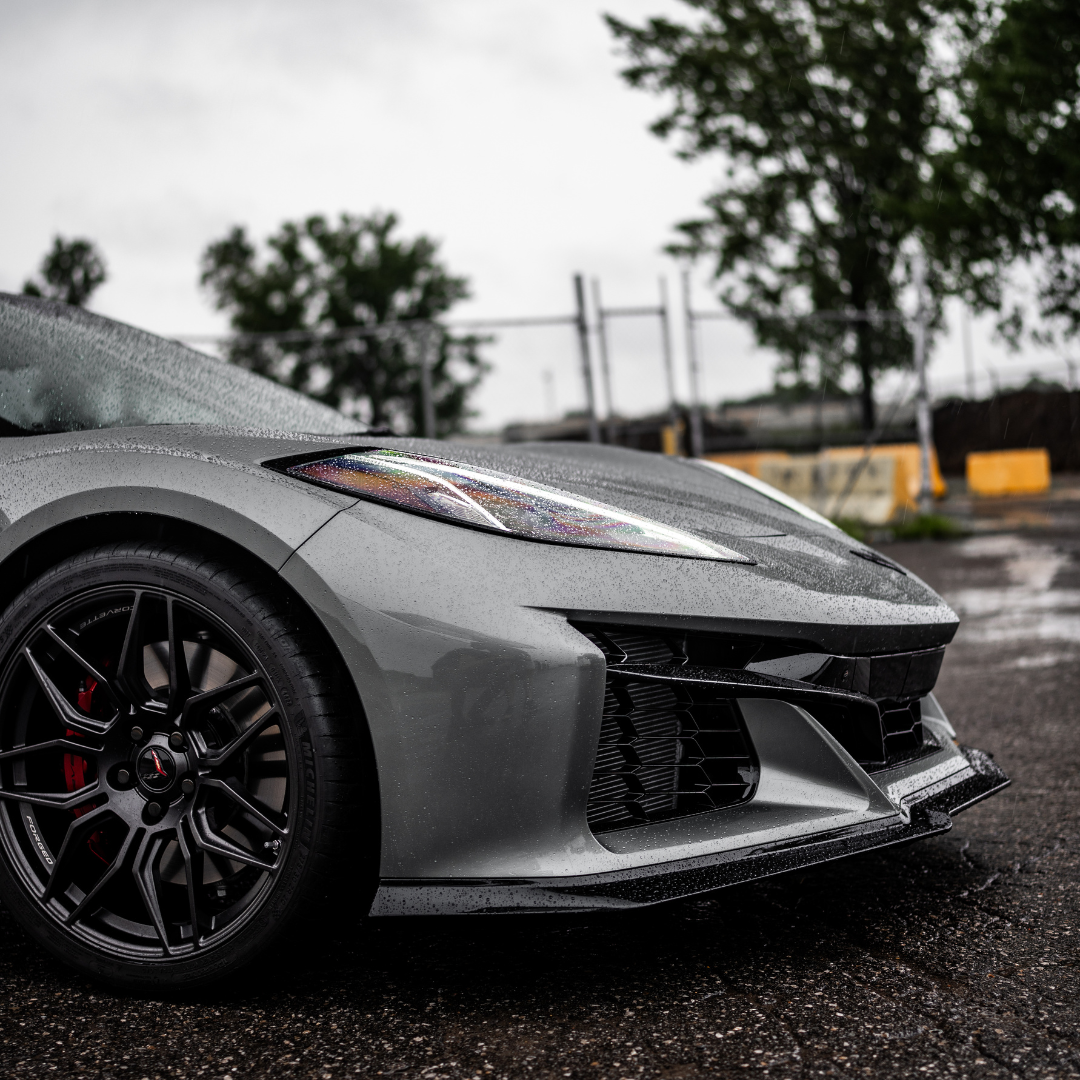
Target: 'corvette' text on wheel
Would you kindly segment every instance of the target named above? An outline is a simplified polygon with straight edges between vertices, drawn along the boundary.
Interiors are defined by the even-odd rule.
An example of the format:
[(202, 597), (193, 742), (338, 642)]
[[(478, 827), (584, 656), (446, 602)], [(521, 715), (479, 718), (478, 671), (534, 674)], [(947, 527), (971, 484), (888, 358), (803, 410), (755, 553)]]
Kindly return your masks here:
[(346, 790), (326, 777), (334, 762), (324, 679), (311, 670), (303, 638), (283, 623), (273, 591), (229, 567), (184, 551), (127, 545), (92, 550), (54, 568), (13, 601), (0, 626), (0, 840), (6, 857), (0, 865), (4, 896), (47, 948), (90, 971), (132, 986), (196, 982), (236, 967), (261, 949), (319, 888), (332, 799)]

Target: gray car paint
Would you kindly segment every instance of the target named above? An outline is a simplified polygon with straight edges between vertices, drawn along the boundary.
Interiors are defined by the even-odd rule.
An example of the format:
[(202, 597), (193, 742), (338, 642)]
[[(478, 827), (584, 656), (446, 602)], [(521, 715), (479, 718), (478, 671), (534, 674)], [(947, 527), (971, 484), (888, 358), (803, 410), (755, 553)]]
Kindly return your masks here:
[[(851, 822), (901, 812), (804, 712), (788, 705), (781, 709), (794, 752), (768, 766), (756, 805), (595, 839), (585, 824), (585, 810), (603, 697), (605, 666), (601, 653), (567, 622), (569, 616), (718, 629), (746, 629), (802, 640), (817, 648), (852, 653), (914, 648), (947, 642), (956, 629), (956, 615), (920, 581), (851, 555), (853, 542), (721, 477), (676, 461), (611, 448), (569, 447), (481, 448), (401, 439), (320, 437), (193, 426), (166, 426), (7, 439), (0, 446), (0, 560), (6, 560), (48, 528), (102, 514), (136, 511), (191, 522), (241, 543), (298, 590), (327, 628), (356, 682), (377, 756), (382, 816), (381, 873), (387, 880), (589, 875), (745, 844), (748, 837), (834, 828), (838, 812)], [(266, 462), (295, 454), (366, 445), (391, 446), (502, 469), (710, 535), (755, 557), (754, 566), (531, 542), (452, 525), (306, 484), (265, 467)], [(765, 706), (747, 702), (750, 718)], [(636, 848), (629, 832), (646, 835)]]

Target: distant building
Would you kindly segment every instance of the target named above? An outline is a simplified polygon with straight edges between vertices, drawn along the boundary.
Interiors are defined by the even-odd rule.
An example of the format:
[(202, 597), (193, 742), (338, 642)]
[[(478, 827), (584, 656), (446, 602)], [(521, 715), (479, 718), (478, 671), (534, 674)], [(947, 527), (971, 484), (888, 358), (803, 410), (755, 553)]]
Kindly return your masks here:
[[(703, 411), (705, 452), (728, 452), (779, 449), (795, 452), (812, 452), (825, 447), (861, 444), (866, 436), (860, 425), (860, 407), (857, 397), (837, 395), (786, 401), (782, 395), (771, 395), (740, 402), (729, 402)], [(630, 447), (658, 452), (663, 448), (662, 430), (671, 423), (667, 411), (638, 418), (601, 421), (603, 440)], [(559, 421), (510, 424), (503, 431), (505, 442), (542, 441), (587, 441), (588, 425), (586, 416), (570, 415)], [(914, 436), (914, 403), (906, 403), (899, 408), (883, 407), (885, 426), (883, 442), (910, 442)], [(687, 409), (680, 410), (684, 433), (689, 421)]]

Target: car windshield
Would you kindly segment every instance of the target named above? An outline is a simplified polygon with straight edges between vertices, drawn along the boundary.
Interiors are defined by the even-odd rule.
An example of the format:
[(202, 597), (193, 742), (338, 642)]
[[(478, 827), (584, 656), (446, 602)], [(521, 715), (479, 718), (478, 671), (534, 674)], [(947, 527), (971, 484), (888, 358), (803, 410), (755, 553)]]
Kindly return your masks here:
[(0, 435), (11, 436), (156, 424), (205, 424), (325, 434), (344, 434), (363, 430), (362, 424), (297, 392), (235, 366), (135, 328), (65, 305), (29, 297), (0, 294)]

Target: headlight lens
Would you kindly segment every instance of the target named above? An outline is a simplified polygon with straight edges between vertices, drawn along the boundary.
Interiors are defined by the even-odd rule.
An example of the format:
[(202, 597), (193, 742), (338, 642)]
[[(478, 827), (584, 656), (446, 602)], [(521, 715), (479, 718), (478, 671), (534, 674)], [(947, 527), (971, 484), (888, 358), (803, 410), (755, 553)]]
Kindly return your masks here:
[(286, 474), (351, 494), (452, 522), (530, 539), (574, 545), (751, 564), (753, 560), (721, 545), (706, 542), (690, 533), (540, 484), (454, 462), (375, 447), (292, 465), (281, 463)]

